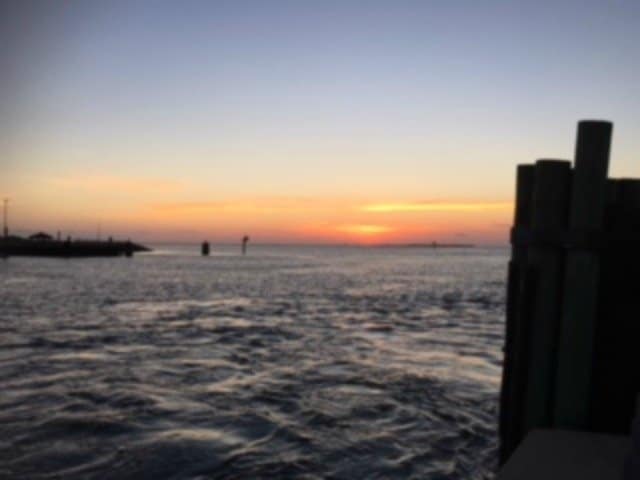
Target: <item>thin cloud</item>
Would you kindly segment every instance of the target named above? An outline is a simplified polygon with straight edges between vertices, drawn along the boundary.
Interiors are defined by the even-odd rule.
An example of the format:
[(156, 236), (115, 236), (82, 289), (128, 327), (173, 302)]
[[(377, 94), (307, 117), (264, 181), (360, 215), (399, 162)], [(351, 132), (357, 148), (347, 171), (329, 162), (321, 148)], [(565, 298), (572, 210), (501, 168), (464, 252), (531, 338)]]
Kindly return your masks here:
[(332, 208), (334, 202), (321, 199), (315, 199), (303, 197), (263, 197), (261, 198), (237, 199), (225, 201), (210, 201), (178, 202), (157, 204), (151, 205), (154, 210), (171, 213), (213, 213), (218, 212), (241, 213), (287, 213), (319, 211)]
[(94, 192), (147, 194), (154, 193), (176, 193), (182, 190), (184, 186), (182, 183), (173, 180), (161, 179), (155, 179), (106, 175), (92, 175), (88, 176), (70, 176), (51, 178), (50, 183), (55, 187), (60, 188), (84, 190)]
[(491, 210), (504, 210), (512, 208), (513, 204), (509, 202), (410, 202), (406, 203), (378, 203), (365, 205), (361, 207), (361, 211), (379, 213), (399, 213), (422, 212), (475, 212)]

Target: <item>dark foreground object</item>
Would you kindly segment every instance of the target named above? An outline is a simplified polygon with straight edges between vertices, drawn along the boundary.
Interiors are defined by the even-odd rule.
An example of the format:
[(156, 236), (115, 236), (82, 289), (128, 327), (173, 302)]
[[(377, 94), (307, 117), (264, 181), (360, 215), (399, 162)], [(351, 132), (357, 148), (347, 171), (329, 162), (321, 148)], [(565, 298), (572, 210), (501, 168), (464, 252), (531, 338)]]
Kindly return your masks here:
[(97, 241), (79, 240), (71, 241), (67, 240), (63, 241), (57, 240), (38, 240), (26, 239), (19, 237), (0, 238), (0, 256), (6, 257), (11, 256), (36, 256), (59, 257), (94, 257), (117, 256), (132, 256), (134, 252), (152, 251), (148, 247), (128, 241)]
[[(636, 395), (640, 392), (639, 350), (640, 324), (637, 317), (640, 306), (636, 279), (640, 276), (640, 179), (616, 179), (607, 177), (612, 126), (610, 122), (589, 120), (578, 123), (574, 163), (561, 160), (539, 160), (533, 165), (519, 165), (517, 175), (514, 227), (511, 233), (512, 255), (509, 267), (505, 352), (500, 413), (501, 463), (506, 462), (524, 438), (535, 429), (555, 429), (619, 435), (628, 435), (635, 412)], [(540, 472), (537, 478), (550, 478)], [(569, 478), (583, 478), (577, 474)]]
[(583, 480), (622, 479), (625, 457), (629, 450), (631, 443), (629, 437), (623, 436), (559, 430), (535, 430), (529, 434), (497, 476), (497, 480), (525, 480), (532, 479), (559, 480), (578, 479)]

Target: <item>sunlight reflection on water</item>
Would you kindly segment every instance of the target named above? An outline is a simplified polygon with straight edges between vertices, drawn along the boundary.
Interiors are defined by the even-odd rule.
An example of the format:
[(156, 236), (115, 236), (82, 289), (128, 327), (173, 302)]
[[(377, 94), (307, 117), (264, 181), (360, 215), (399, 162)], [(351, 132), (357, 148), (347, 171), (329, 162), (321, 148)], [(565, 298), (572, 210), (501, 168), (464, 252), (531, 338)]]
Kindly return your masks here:
[(132, 258), (69, 260), (14, 258), (0, 263), (0, 336), (0, 421), (4, 428), (0, 448), (0, 477), (15, 478), (174, 478), (485, 478), (495, 466), (497, 410), (503, 328), (506, 251), (498, 249), (445, 250), (254, 246), (247, 258), (228, 247), (214, 247), (210, 258), (197, 257), (197, 248), (162, 247), (157, 253)]

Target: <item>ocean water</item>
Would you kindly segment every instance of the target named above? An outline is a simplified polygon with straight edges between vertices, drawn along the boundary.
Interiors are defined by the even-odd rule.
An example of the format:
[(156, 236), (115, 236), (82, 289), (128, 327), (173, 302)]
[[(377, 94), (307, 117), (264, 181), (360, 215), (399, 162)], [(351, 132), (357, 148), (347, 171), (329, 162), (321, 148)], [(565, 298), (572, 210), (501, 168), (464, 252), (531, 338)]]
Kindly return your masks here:
[(115, 259), (58, 259), (12, 258), (0, 262), (0, 479), (231, 479), (248, 478), (357, 479), (361, 478), (490, 479), (497, 459), (497, 403), (501, 368), (507, 251), (502, 249), (454, 249), (250, 246), (248, 257), (239, 256), (237, 247), (213, 247), (210, 258), (199, 257), (197, 247), (158, 247), (154, 253)]

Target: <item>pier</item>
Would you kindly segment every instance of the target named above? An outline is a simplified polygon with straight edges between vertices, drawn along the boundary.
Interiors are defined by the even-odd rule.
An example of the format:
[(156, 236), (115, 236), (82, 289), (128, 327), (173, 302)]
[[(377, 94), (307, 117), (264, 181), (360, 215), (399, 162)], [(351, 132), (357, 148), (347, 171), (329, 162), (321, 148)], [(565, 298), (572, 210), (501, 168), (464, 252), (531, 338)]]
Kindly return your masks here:
[(99, 257), (132, 256), (137, 252), (151, 251), (151, 248), (129, 241), (114, 241), (70, 240), (55, 240), (51, 238), (25, 238), (14, 236), (8, 236), (0, 239), (0, 256), (6, 257), (17, 256), (75, 257)]

